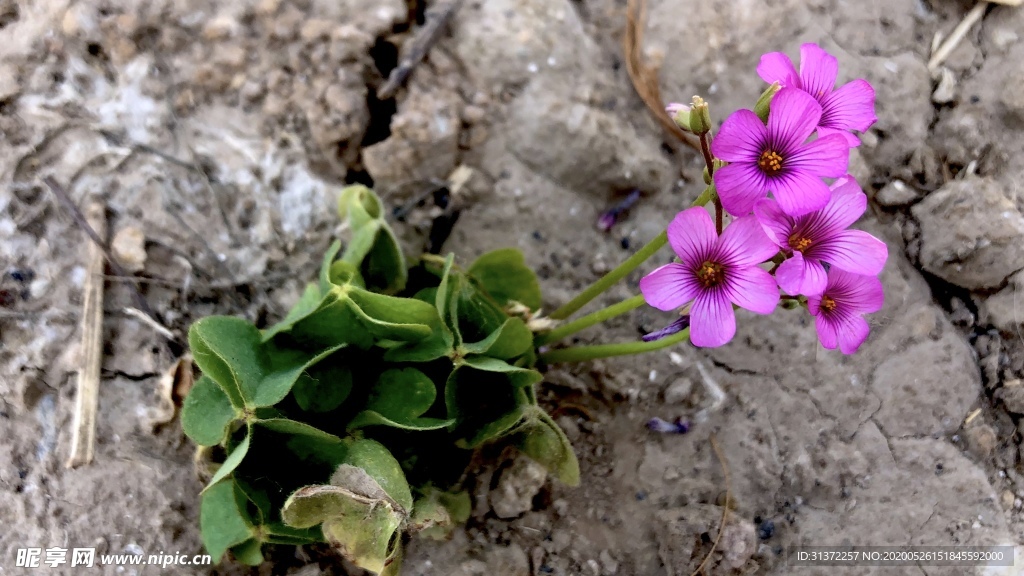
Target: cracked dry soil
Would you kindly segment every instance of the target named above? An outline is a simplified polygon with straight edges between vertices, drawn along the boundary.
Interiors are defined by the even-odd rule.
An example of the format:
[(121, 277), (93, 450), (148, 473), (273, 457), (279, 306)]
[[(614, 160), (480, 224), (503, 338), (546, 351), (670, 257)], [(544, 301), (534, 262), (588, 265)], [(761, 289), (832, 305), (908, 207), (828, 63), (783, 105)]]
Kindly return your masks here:
[[(195, 318), (219, 312), (271, 323), (293, 303), (337, 229), (332, 205), (345, 182), (372, 182), (390, 205), (413, 207), (399, 228), (411, 253), (429, 246), (438, 208), (413, 202), (424, 186), (464, 163), (477, 174), (453, 203), (461, 214), (444, 246), (465, 261), (497, 246), (518, 246), (540, 273), (548, 306), (556, 306), (648, 240), (700, 191), (700, 159), (662, 134), (629, 84), (620, 49), (626, 2), (614, 0), (466, 0), (444, 37), (392, 101), (374, 95), (423, 13), (418, 3), (399, 0), (106, 1), (0, 0), (0, 303), (0, 568), (10, 575), (19, 546), (97, 546), (101, 551), (199, 552), (197, 493), (191, 448), (175, 420), (165, 424), (156, 382), (180, 350), (122, 310), (133, 303), (124, 283), (108, 280), (96, 462), (66, 470), (87, 240), (40, 181), (50, 175), (66, 185), (77, 203), (97, 193), (106, 198), (111, 236), (145, 236), (137, 283), (160, 317), (180, 337)], [(859, 225), (887, 240), (891, 256), (883, 277), (888, 299), (862, 352), (849, 358), (821, 350), (807, 315), (780, 313), (765, 318), (741, 313), (737, 338), (718, 350), (687, 348), (552, 369), (540, 393), (576, 446), (584, 479), (577, 490), (537, 480), (529, 465), (502, 460), (469, 476), (475, 509), (468, 527), (445, 544), (411, 541), (403, 575), (687, 575), (700, 565), (717, 536), (728, 490), (731, 511), (707, 574), (1013, 574), (1015, 569), (905, 568), (799, 569), (786, 566), (784, 547), (796, 544), (1016, 544), (1024, 541), (1020, 419), (1024, 411), (1024, 348), (1016, 289), (1024, 280), (1024, 168), (1014, 160), (1024, 155), (1024, 10), (994, 5), (932, 77), (926, 65), (936, 33), (948, 34), (974, 3), (956, 0), (650, 0), (645, 55), (661, 62), (661, 92), (672, 101), (703, 94), (720, 120), (730, 110), (751, 105), (762, 88), (754, 70), (760, 54), (815, 41), (840, 57), (842, 78), (867, 77), (878, 89), (878, 120), (854, 154), (851, 169), (874, 201)], [(261, 568), (248, 570), (228, 562), (210, 574), (345, 574), (347, 567), (317, 548), (281, 549)], [(648, 417), (692, 417), (711, 403), (702, 381), (716, 381), (727, 399), (683, 436), (657, 436), (643, 428)], [(583, 342), (631, 339), (667, 320), (643, 308), (578, 338)], [(632, 187), (646, 196), (612, 235), (593, 229), (597, 213)], [(603, 298), (604, 305), (634, 293), (639, 276), (670, 258), (663, 253)], [(728, 483), (710, 442), (713, 435), (726, 459)]]

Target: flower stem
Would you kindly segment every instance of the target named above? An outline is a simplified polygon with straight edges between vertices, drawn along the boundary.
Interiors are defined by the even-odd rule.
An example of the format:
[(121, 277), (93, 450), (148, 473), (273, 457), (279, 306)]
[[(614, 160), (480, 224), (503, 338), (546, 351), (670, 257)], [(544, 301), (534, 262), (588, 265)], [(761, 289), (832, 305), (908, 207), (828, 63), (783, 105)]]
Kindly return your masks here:
[(570, 316), (638, 267), (653, 255), (668, 242), (667, 232), (664, 231), (656, 237), (617, 267), (609, 272), (570, 301), (550, 314), (550, 318), (557, 319), (564, 319)]
[(577, 362), (617, 356), (628, 355), (643, 353), (669, 347), (688, 339), (690, 330), (687, 328), (680, 332), (659, 340), (648, 342), (637, 341), (588, 346), (562, 348), (549, 351), (540, 355), (540, 359), (550, 364), (565, 362)]
[(637, 295), (630, 298), (594, 312), (569, 323), (563, 325), (547, 333), (539, 335), (535, 341), (537, 345), (542, 345), (557, 341), (591, 326), (615, 317), (639, 307), (645, 303), (643, 295)]

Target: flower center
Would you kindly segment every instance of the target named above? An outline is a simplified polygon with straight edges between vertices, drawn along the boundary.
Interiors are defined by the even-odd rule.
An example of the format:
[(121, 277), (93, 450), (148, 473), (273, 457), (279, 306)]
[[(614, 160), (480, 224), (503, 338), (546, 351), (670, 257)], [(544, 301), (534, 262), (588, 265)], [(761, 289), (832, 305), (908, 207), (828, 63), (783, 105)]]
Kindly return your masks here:
[(783, 158), (778, 152), (770, 149), (766, 149), (761, 154), (757, 163), (760, 169), (766, 174), (770, 176), (776, 175), (782, 170)]
[(813, 242), (810, 238), (802, 236), (796, 233), (795, 233), (788, 238), (788, 242), (791, 248), (796, 251), (803, 252), (811, 246)]
[(831, 312), (835, 310), (837, 306), (836, 301), (832, 298), (828, 296), (822, 296), (820, 303), (820, 309), (826, 312)]
[(724, 269), (722, 265), (714, 262), (706, 261), (701, 266), (696, 272), (697, 277), (704, 288), (710, 288), (720, 284), (724, 281)]

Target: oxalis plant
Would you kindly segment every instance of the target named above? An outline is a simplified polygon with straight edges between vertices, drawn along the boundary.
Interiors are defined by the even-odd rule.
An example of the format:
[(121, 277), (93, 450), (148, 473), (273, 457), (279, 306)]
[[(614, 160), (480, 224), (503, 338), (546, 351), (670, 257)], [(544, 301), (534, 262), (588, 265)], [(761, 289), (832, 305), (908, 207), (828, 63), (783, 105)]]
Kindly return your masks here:
[[(201, 497), (201, 532), (207, 551), (218, 561), (229, 551), (240, 563), (259, 564), (264, 544), (329, 543), (354, 565), (378, 574), (398, 574), (404, 533), (442, 539), (470, 516), (470, 498), (460, 485), (475, 450), (488, 443), (512, 444), (567, 486), (579, 484), (579, 466), (566, 436), (538, 404), (535, 388), (544, 378), (539, 366), (645, 352), (689, 341), (700, 348), (725, 345), (735, 334), (735, 306), (766, 315), (779, 307), (809, 311), (823, 347), (852, 354), (868, 336), (866, 314), (880, 309), (884, 298), (878, 275), (888, 257), (885, 244), (865, 232), (848, 229), (866, 210), (867, 197), (847, 171), (850, 148), (860, 143), (852, 131), (865, 131), (875, 121), (873, 88), (860, 79), (836, 88), (838, 61), (815, 44), (804, 44), (799, 69), (782, 53), (764, 54), (757, 71), (770, 85), (753, 108), (730, 114), (713, 140), (708, 104), (695, 96), (692, 106), (670, 105), (668, 110), (678, 124), (699, 137), (706, 166), (705, 189), (691, 207), (678, 213), (664, 232), (571, 301), (547, 316), (540, 315), (542, 297), (537, 278), (516, 249), (495, 250), (462, 267), (455, 258), (426, 255), (410, 265), (386, 220), (381, 200), (365, 186), (351, 186), (342, 191), (338, 210), (350, 233), (345, 247), (336, 241), (324, 256), (319, 275), (282, 321), (263, 330), (243, 319), (219, 316), (203, 318), (190, 327), (189, 344), (202, 374), (184, 402), (182, 417), (184, 432), (201, 447), (197, 460), (209, 478)], [(562, 347), (556, 343), (577, 332), (646, 304), (678, 315), (665, 328), (634, 342)], [(653, 256), (668, 243), (679, 258), (642, 278), (638, 295), (572, 321), (564, 321)]]

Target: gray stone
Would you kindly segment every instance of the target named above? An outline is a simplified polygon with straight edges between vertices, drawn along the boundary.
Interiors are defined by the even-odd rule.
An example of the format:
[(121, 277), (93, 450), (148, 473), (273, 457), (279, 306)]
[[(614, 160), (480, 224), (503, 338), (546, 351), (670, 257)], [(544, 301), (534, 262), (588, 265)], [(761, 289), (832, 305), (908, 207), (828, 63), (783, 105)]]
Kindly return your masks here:
[(547, 471), (542, 465), (522, 455), (508, 468), (502, 472), (498, 485), (490, 495), (491, 506), (497, 516), (501, 518), (514, 518), (532, 509), (534, 498), (546, 481)]
[(875, 196), (875, 199), (880, 205), (888, 207), (895, 207), (909, 205), (920, 198), (920, 194), (913, 188), (898, 180), (895, 180), (884, 186)]
[(921, 264), (928, 271), (956, 285), (970, 289), (998, 288), (1007, 277), (1024, 267), (1024, 217), (993, 180), (979, 177), (969, 177), (946, 184), (913, 207), (912, 212), (919, 222), (921, 230)]

